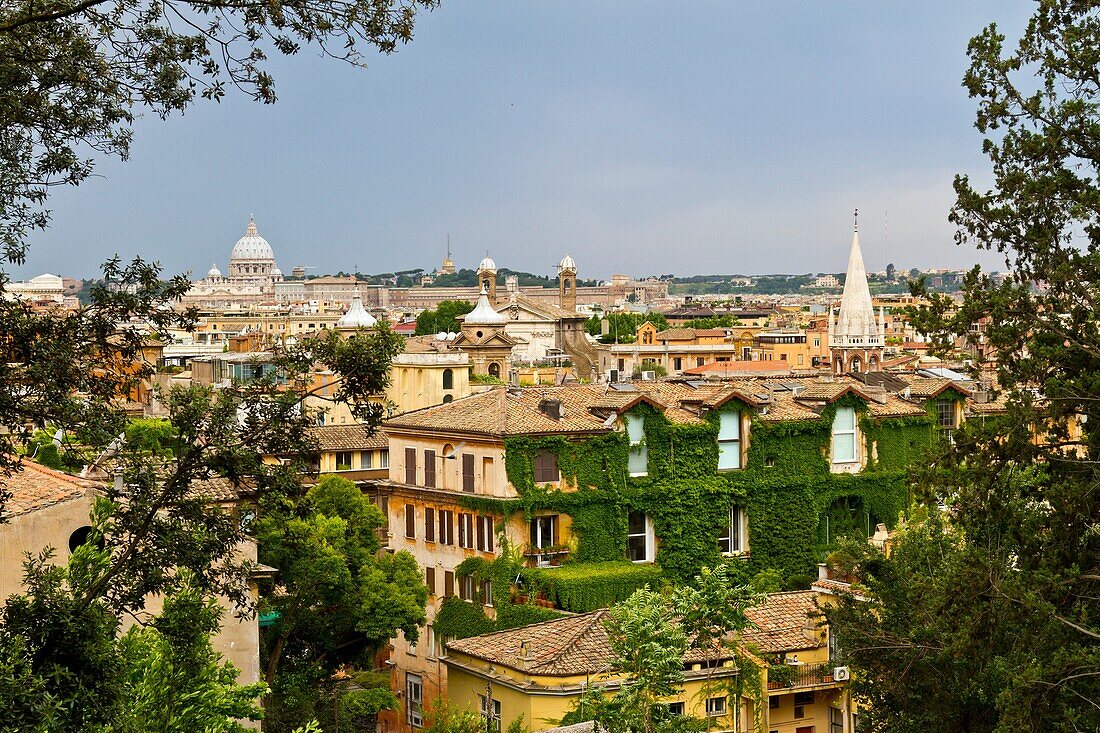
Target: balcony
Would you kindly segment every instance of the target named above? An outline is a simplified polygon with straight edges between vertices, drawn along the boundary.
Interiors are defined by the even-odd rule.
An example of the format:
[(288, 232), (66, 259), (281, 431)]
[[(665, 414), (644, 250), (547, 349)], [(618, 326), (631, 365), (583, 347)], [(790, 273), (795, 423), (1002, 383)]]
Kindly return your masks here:
[(835, 681), (833, 676), (835, 664), (827, 661), (827, 663), (790, 665), (786, 664), (774, 664), (769, 668), (768, 679), (768, 690), (779, 690), (805, 688), (826, 685), (839, 685), (844, 683)]

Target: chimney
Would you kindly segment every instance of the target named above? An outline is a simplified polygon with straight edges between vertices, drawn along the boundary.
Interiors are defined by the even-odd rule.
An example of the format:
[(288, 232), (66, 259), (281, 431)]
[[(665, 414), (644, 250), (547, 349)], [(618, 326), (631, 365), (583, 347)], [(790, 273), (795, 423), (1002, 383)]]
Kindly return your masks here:
[(559, 420), (564, 417), (564, 408), (560, 400), (551, 398), (544, 398), (539, 401), (538, 410), (551, 419), (555, 420)]

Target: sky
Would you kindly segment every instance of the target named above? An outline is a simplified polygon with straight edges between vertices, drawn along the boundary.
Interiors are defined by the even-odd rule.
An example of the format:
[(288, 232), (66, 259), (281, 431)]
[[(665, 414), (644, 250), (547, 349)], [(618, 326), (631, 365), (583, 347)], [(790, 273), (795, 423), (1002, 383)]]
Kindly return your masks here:
[(112, 254), (157, 260), (167, 273), (205, 274), (213, 261), (225, 272), (231, 246), (243, 235), (251, 213), (285, 273), (300, 264), (315, 273), (354, 271), (376, 273), (439, 266), (449, 233), (456, 265), (471, 268), (488, 252), (500, 266), (550, 275), (566, 253), (575, 257), (581, 278), (657, 274), (841, 272), (846, 266), (854, 209), (859, 207), (861, 242), (868, 269), (993, 266), (997, 259), (955, 244), (947, 218), (955, 173), (987, 182), (989, 167), (973, 124), (975, 105), (961, 86), (968, 40), (992, 20), (1014, 38), (1033, 8), (1022, 0), (912, 3), (802, 0), (742, 1), (443, 0), (441, 7), (419, 17), (413, 41), (393, 55), (371, 57), (365, 70), (320, 57), (314, 49), (271, 64), (280, 101), (269, 106), (236, 96), (218, 104), (201, 101), (183, 116), (138, 120), (130, 161), (100, 160), (94, 179), (52, 196), (53, 226), (32, 238), (28, 262), (12, 274), (26, 278), (43, 272), (90, 278)]

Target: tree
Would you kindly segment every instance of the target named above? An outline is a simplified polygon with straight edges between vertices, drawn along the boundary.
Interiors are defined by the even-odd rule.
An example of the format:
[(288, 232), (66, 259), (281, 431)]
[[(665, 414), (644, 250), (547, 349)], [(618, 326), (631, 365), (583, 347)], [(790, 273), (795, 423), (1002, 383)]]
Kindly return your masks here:
[(436, 309), (424, 311), (417, 316), (415, 335), (431, 335), (439, 333), (457, 332), (462, 328), (457, 318), (468, 313), (473, 310), (474, 304), (466, 301), (454, 300), (444, 300), (439, 303)]
[(955, 435), (956, 446), (934, 460), (915, 484), (929, 505), (942, 502), (950, 508), (947, 518), (913, 511), (907, 531), (889, 558), (854, 551), (859, 576), (869, 589), (875, 610), (848, 599), (829, 615), (856, 674), (859, 693), (873, 704), (868, 712), (870, 730), (1057, 731), (1100, 730), (1100, 499), (1094, 491), (1100, 476), (1100, 327), (1096, 317), (1100, 286), (1100, 16), (1092, 3), (1043, 0), (1014, 47), (992, 24), (971, 40), (965, 86), (978, 105), (977, 121), (992, 168), (992, 187), (979, 191), (967, 176), (957, 175), (951, 221), (958, 226), (956, 241), (1001, 253), (1013, 277), (1000, 283), (976, 268), (965, 277), (963, 304), (928, 292), (929, 305), (914, 314), (914, 326), (935, 336), (936, 351), (943, 352), (979, 318), (988, 318), (985, 340), (996, 356), (995, 373), (978, 373), (1007, 404), (1007, 414), (984, 423), (971, 419)]
[(278, 615), (274, 624), (264, 629), (265, 680), (277, 691), (273, 702), (278, 708), (282, 697), (300, 695), (302, 691), (292, 688), (322, 683), (339, 667), (349, 664), (372, 667), (372, 655), (400, 630), (412, 640), (425, 620), (426, 590), (416, 561), (409, 553), (384, 554), (375, 531), (386, 524), (383, 516), (354, 483), (331, 474), (322, 478), (297, 505), (282, 513), (272, 512), (258, 520), (257, 537), (260, 543), (261, 561), (281, 569), (277, 586), (263, 598), (266, 609)]
[(68, 0), (56, 3), (17, 2), (0, 5), (0, 135), (0, 248), (9, 262), (23, 261), (27, 231), (47, 225), (46, 199), (52, 186), (79, 184), (93, 172), (93, 155), (127, 156), (132, 135), (131, 124), (140, 107), (164, 117), (188, 108), (198, 96), (219, 101), (231, 85), (267, 104), (276, 101), (274, 82), (266, 63), (271, 52), (292, 56), (308, 43), (325, 55), (363, 66), (365, 49), (389, 53), (411, 38), (416, 11), (435, 7), (437, 0), (291, 0), (274, 5), (258, 0), (224, 3), (199, 0)]
[[(604, 343), (633, 343), (636, 338), (637, 329), (645, 322), (653, 323), (659, 331), (669, 329), (669, 324), (664, 315), (659, 313), (648, 313), (644, 314), (625, 312), (613, 312), (600, 315), (595, 315), (586, 320), (585, 325), (586, 331), (591, 335), (600, 337), (600, 341)], [(608, 323), (608, 331), (607, 335), (601, 335), (603, 327), (602, 323), (605, 319)]]

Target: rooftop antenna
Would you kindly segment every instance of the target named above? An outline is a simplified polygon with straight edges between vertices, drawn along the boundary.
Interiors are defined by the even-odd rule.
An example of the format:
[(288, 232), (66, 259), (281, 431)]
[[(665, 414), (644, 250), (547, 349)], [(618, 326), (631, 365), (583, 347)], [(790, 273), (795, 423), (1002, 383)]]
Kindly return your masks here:
[(890, 262), (888, 243), (888, 209), (884, 214), (884, 238), (885, 258), (888, 266)]
[(447, 248), (447, 259), (451, 259), (451, 250), (450, 235), (448, 232), (446, 236)]
[(854, 212), (854, 231), (858, 233), (858, 208), (856, 208)]

